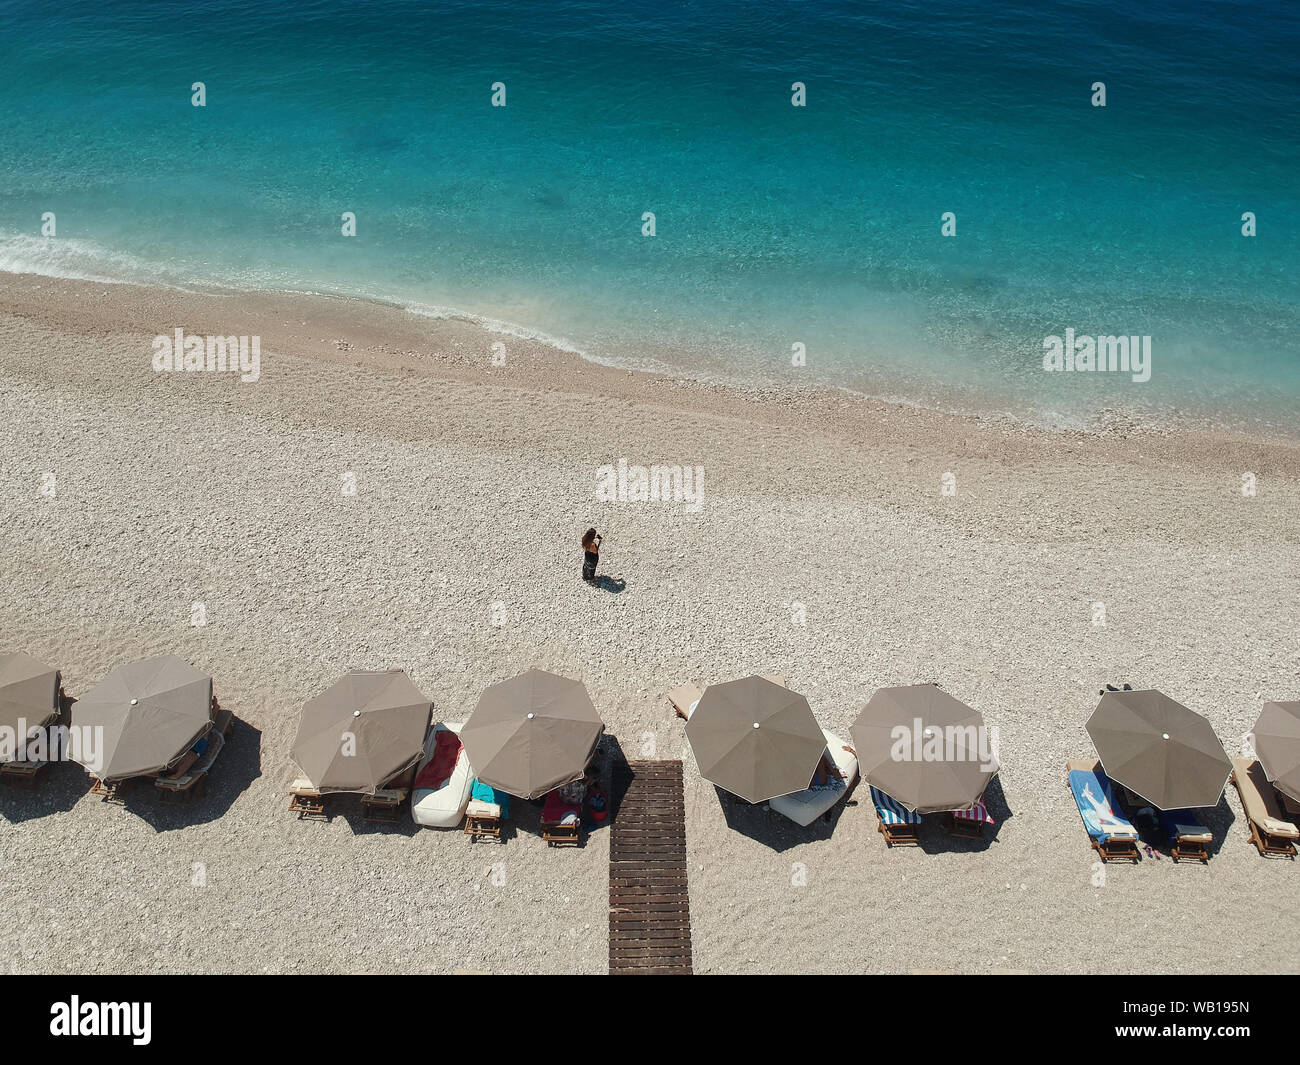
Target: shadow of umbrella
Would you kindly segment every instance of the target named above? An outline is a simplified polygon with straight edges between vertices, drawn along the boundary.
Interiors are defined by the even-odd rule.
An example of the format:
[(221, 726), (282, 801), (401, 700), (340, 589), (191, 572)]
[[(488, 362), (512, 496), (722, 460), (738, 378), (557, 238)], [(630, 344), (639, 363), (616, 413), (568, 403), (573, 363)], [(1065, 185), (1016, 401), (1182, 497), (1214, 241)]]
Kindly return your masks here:
[(164, 803), (149, 779), (133, 781), (119, 792), (119, 803), (130, 810), (160, 833), (217, 821), (228, 812), (236, 800), (261, 775), (260, 752), (261, 731), (235, 716), (231, 735), (207, 775), (204, 793), (185, 803)]

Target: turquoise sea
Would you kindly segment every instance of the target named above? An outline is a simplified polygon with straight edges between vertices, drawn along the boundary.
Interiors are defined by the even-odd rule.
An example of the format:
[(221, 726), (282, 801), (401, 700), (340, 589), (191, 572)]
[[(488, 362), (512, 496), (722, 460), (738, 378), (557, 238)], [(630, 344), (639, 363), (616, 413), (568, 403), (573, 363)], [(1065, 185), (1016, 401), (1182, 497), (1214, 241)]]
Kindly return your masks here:
[[(1237, 427), (1294, 428), (1300, 408), (1300, 6), (1290, 2), (786, 2), (416, 3), (391, 0), (274, 3), (3, 0), (0, 20), (0, 269), (111, 279), (328, 291), (397, 301), (422, 313), (470, 315), (613, 362), (745, 381), (830, 383), (913, 402), (1010, 413), (1055, 426), (1088, 425), (1104, 407), (1157, 418), (1178, 413)], [(1044, 373), (1043, 339), (1066, 332), (1152, 336), (1152, 376)], [(341, 235), (342, 212), (356, 212), (357, 236)], [(42, 213), (55, 212), (57, 236), (41, 236)], [(1093, 82), (1106, 83), (1106, 107), (1092, 107)], [(807, 366), (791, 367), (792, 344), (806, 345)], [(206, 107), (191, 106), (192, 83), (205, 83)], [(943, 212), (956, 214), (956, 236), (940, 235)], [(1255, 213), (1257, 236), (1242, 236), (1242, 213)], [(793, 82), (806, 86), (806, 107), (791, 106)], [(506, 85), (506, 107), (490, 106), (495, 82)], [(642, 236), (645, 211), (655, 213), (656, 236)]]

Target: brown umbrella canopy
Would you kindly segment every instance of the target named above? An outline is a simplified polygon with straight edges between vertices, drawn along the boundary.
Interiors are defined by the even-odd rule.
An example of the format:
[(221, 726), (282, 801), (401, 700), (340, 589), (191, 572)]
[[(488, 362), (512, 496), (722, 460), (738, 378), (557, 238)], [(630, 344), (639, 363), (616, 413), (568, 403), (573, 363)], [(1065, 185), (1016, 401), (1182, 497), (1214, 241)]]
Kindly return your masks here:
[(1157, 690), (1107, 691), (1086, 724), (1107, 775), (1162, 811), (1217, 806), (1232, 769), (1231, 762), (1207, 719)]
[(304, 705), (291, 755), (314, 787), (323, 792), (369, 792), (381, 787), (420, 759), (431, 719), (432, 702), (420, 692), (404, 671), (351, 671)]
[(21, 724), (25, 735), (30, 729), (46, 725), (59, 711), (60, 674), (57, 670), (22, 652), (0, 654), (0, 728), (13, 729), (15, 741)]
[(103, 781), (115, 781), (159, 772), (178, 760), (190, 746), (209, 731), (212, 723), (212, 679), (176, 656), (166, 655), (117, 666), (83, 698), (73, 704), (69, 717), (71, 727), (95, 730), (96, 741), (81, 747), (81, 763)]
[(753, 803), (808, 789), (826, 746), (826, 739), (804, 696), (762, 677), (754, 676), (708, 686), (686, 724), (686, 734), (703, 777), (722, 789)]
[(862, 774), (868, 783), (914, 812), (921, 814), (969, 808), (984, 792), (999, 767), (981, 714), (932, 684), (879, 688), (871, 697), (850, 730)]
[(487, 688), (460, 734), (475, 775), (484, 783), (520, 798), (535, 798), (580, 777), (605, 728), (582, 682), (533, 668), (525, 673)]
[(1266, 703), (1253, 729), (1255, 750), (1269, 780), (1294, 800), (1300, 801), (1300, 702), (1271, 702)]

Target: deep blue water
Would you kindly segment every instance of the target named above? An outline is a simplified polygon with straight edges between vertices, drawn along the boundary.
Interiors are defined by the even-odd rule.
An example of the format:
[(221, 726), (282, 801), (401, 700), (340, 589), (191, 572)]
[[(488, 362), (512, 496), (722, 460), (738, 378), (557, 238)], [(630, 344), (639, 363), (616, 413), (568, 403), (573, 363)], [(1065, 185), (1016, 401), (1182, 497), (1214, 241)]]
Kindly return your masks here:
[[(178, 283), (204, 281), (349, 293), (482, 317), (559, 339), (595, 358), (766, 381), (826, 381), (944, 407), (1002, 409), (1057, 425), (1085, 424), (1101, 406), (1188, 412), (1233, 424), (1300, 422), (1300, 143), (1300, 5), (1293, 3), (972, 3), (651, 2), (453, 3), (100, 3), (3, 0), (0, 20), (0, 269)], [(1075, 331), (1152, 335), (1152, 379), (1042, 372), (1043, 337)], [(43, 211), (57, 213), (57, 238), (39, 235)], [(793, 342), (807, 345), (808, 367), (789, 367)], [(358, 236), (341, 236), (341, 212), (357, 213)], [(1106, 82), (1107, 107), (1090, 106), (1092, 82)], [(1242, 212), (1257, 213), (1258, 236), (1241, 236)], [(791, 107), (792, 82), (807, 84), (807, 107)], [(489, 106), (494, 81), (506, 83), (507, 107)], [(942, 212), (957, 214), (957, 236), (940, 236)], [(192, 82), (206, 83), (207, 107), (191, 107)], [(656, 212), (657, 236), (642, 237), (642, 212)]]

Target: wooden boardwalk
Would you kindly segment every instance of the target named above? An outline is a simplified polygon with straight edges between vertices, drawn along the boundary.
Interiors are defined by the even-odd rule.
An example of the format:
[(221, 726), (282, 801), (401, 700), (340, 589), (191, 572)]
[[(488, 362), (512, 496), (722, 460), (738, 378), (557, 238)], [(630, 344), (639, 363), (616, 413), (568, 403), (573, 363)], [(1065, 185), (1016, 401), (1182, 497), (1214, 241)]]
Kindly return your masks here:
[(692, 970), (691, 942), (681, 761), (621, 761), (613, 767), (613, 791), (617, 797), (611, 826), (610, 855), (609, 969), (612, 974), (690, 974)]

